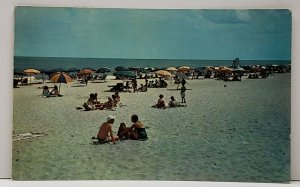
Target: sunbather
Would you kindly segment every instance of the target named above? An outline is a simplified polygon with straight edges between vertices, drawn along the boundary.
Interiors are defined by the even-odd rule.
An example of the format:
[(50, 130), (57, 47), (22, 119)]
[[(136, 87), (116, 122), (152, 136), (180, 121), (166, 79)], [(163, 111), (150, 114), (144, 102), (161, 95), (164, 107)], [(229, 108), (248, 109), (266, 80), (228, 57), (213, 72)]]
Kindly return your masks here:
[(109, 142), (113, 142), (115, 144), (119, 139), (119, 137), (118, 136), (114, 136), (113, 134), (112, 127), (113, 122), (114, 124), (115, 116), (109, 115), (107, 118), (107, 122), (103, 123), (100, 128), (97, 135), (98, 142), (101, 144)]

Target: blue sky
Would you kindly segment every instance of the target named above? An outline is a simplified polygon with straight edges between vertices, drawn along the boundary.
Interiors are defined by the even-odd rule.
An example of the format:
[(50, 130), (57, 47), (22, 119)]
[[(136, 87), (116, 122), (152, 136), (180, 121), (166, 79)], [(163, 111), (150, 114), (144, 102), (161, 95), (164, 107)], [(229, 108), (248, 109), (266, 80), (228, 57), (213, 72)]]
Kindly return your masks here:
[(209, 59), (214, 60), (233, 59), (237, 57), (241, 59), (255, 60), (259, 59), (266, 60), (290, 60), (291, 46), (291, 13), (287, 10), (160, 10), (130, 9), (98, 9), (76, 8), (47, 8), (19, 7), (15, 10), (15, 56), (62, 57), (107, 58), (166, 59), (198, 59), (202, 60)]

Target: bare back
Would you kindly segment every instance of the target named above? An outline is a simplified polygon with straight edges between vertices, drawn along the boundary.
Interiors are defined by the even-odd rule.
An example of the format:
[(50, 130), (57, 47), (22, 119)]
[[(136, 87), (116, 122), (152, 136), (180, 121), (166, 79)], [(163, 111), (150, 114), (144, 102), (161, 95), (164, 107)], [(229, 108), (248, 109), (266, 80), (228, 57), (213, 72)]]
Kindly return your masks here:
[(97, 137), (101, 139), (107, 139), (105, 138), (109, 137), (109, 133), (111, 132), (112, 128), (111, 124), (106, 122), (102, 124), (99, 130)]

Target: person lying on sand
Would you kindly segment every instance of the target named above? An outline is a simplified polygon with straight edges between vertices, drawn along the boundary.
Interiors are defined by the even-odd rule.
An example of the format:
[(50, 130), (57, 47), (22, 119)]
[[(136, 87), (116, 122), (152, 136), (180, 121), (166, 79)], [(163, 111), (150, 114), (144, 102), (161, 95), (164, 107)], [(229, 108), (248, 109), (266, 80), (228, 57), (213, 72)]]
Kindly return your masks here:
[(107, 118), (107, 122), (103, 123), (100, 128), (98, 132), (97, 137), (99, 143), (102, 144), (110, 142), (114, 142), (112, 143), (116, 144), (116, 141), (120, 140), (118, 136), (114, 136), (113, 133), (112, 128), (112, 124), (113, 124), (115, 120), (115, 116), (109, 115)]
[(157, 104), (152, 106), (152, 107), (157, 108), (165, 108), (166, 107), (165, 103), (163, 99), (164, 96), (161, 94), (160, 93), (159, 98)]
[(118, 134), (120, 138), (124, 139), (141, 140), (147, 140), (148, 138), (145, 128), (144, 124), (139, 121), (137, 115), (132, 115), (131, 118), (132, 123), (133, 121), (133, 125), (129, 128), (128, 129), (124, 123), (121, 123), (119, 129)]

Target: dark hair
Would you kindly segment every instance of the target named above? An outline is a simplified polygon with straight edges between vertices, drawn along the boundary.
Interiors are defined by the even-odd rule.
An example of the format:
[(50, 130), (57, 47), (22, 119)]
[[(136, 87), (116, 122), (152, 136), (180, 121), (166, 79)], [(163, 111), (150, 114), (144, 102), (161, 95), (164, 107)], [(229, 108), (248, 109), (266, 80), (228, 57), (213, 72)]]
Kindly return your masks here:
[(164, 97), (161, 93), (159, 96), (159, 98), (163, 98)]
[(119, 93), (120, 92), (115, 92), (115, 95), (118, 95)]
[(90, 94), (90, 98), (94, 98), (95, 95), (92, 93)]
[(131, 121), (135, 123), (136, 122), (138, 121), (138, 116), (136, 115), (132, 115), (131, 117)]
[(114, 95), (112, 95), (112, 99), (115, 99), (117, 97)]
[(57, 84), (56, 86), (55, 84), (54, 89), (58, 89)]
[(171, 96), (171, 99), (174, 99), (174, 96)]
[(48, 89), (48, 86), (44, 86), (44, 90)]

